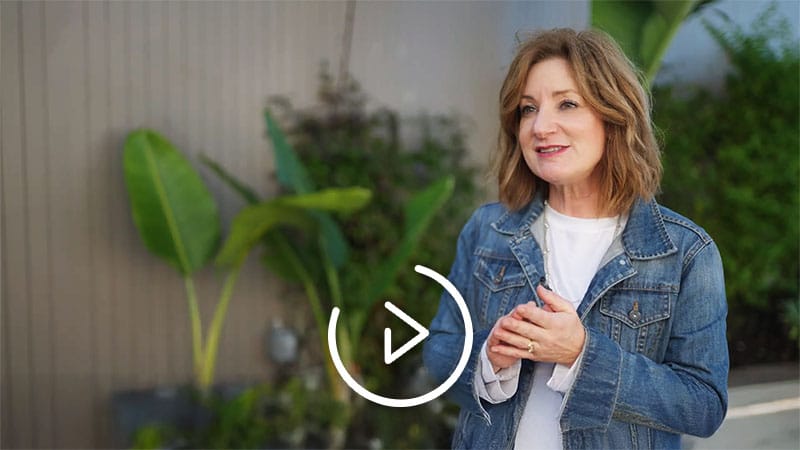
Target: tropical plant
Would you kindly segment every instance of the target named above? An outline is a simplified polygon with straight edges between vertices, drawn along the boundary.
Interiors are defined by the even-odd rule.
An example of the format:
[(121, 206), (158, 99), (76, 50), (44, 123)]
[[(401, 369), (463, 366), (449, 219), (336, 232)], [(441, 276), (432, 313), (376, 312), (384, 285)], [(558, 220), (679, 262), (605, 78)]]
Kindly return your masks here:
[(220, 220), (216, 203), (198, 174), (189, 162), (170, 142), (155, 131), (143, 129), (132, 132), (126, 139), (124, 153), (124, 174), (133, 218), (142, 240), (151, 252), (163, 259), (178, 271), (183, 278), (187, 296), (192, 336), (192, 348), (195, 386), (202, 394), (207, 394), (212, 386), (219, 339), (235, 283), (243, 263), (252, 247), (259, 242), (262, 236), (278, 226), (291, 226), (313, 229), (321, 225), (317, 219), (321, 211), (349, 213), (365, 205), (371, 196), (371, 191), (360, 188), (331, 189), (302, 195), (283, 196), (246, 207), (234, 218), (230, 234), (216, 257), (216, 264), (226, 271), (225, 281), (208, 329), (204, 332), (200, 315), (197, 295), (193, 280), (193, 274), (208, 263), (217, 253), (220, 237)]
[(271, 400), (269, 386), (253, 386), (229, 398), (216, 392), (205, 398), (195, 399), (190, 403), (196, 408), (192, 413), (192, 421), (188, 424), (151, 423), (138, 429), (132, 439), (132, 449), (190, 448), (221, 449), (242, 448), (259, 448), (275, 439), (279, 432), (266, 416), (267, 403)]
[(703, 225), (717, 243), (723, 259), (729, 308), (728, 331), (732, 365), (795, 360), (798, 354), (798, 281), (800, 274), (798, 231), (800, 208), (798, 177), (800, 169), (800, 53), (797, 40), (786, 19), (779, 18), (773, 5), (758, 16), (748, 29), (730, 23), (720, 26), (706, 25), (711, 34), (725, 51), (731, 64), (722, 94), (679, 86), (661, 86), (654, 91), (655, 122), (664, 132), (664, 161), (663, 202)]
[[(369, 205), (339, 223), (348, 245), (347, 269), (340, 272), (343, 293), (357, 292), (370, 282), (375, 267), (390, 258), (404, 235), (405, 205), (421, 188), (445, 177), (452, 177), (455, 183), (452, 195), (433, 216), (433, 229), (422, 234), (410, 259), (443, 272), (451, 266), (455, 251), (455, 243), (462, 226), (483, 199), (478, 170), (470, 165), (466, 140), (470, 123), (464, 116), (421, 113), (403, 116), (390, 108), (372, 106), (367, 95), (354, 79), (334, 80), (323, 64), (315, 104), (296, 109), (288, 99), (272, 99), (272, 110), (315, 186), (333, 187), (357, 184), (378, 193)], [(347, 447), (380, 445), (399, 448), (438, 448), (447, 446), (458, 409), (442, 400), (413, 408), (389, 409), (370, 403), (358, 404), (347, 435)], [(379, 304), (371, 310), (355, 355), (365, 386), (394, 397), (410, 397), (431, 389), (421, 371), (421, 355), (413, 351), (390, 365), (384, 364), (383, 329), (390, 326), (399, 343), (410, 339), (415, 332), (409, 327), (396, 327), (395, 317)], [(423, 322), (433, 317), (442, 292), (411, 269), (407, 263), (380, 297), (395, 303), (411, 316)], [(349, 319), (349, 312), (343, 311), (342, 316)]]
[[(276, 229), (266, 234), (264, 241), (267, 251), (263, 261), (270, 269), (287, 280), (301, 283), (310, 303), (322, 349), (327, 350), (327, 308), (337, 306), (348, 314), (337, 331), (337, 343), (344, 364), (353, 375), (360, 373), (355, 357), (364, 331), (364, 325), (374, 306), (391, 285), (400, 269), (404, 266), (433, 217), (453, 192), (453, 179), (445, 176), (407, 200), (404, 210), (404, 231), (391, 254), (385, 260), (377, 262), (367, 273), (349, 270), (353, 267), (347, 265), (350, 248), (341, 230), (328, 214), (319, 211), (314, 215), (320, 225), (316, 234), (307, 234), (301, 237)], [(264, 118), (275, 156), (278, 182), (284, 189), (303, 195), (314, 195), (316, 186), (268, 109)], [(326, 358), (326, 374), (334, 398), (344, 406), (340, 416), (342, 420), (333, 423), (331, 429), (331, 445), (338, 448), (344, 444), (346, 430), (353, 412), (350, 390), (335, 370), (330, 358)], [(248, 202), (258, 201), (253, 191), (217, 165), (208, 165)], [(343, 276), (348, 287), (347, 296), (343, 295)], [(352, 276), (359, 279), (354, 284)]]
[[(294, 108), (287, 99), (274, 99), (272, 111), (313, 184), (320, 187), (335, 187), (356, 184), (370, 189), (377, 194), (369, 205), (339, 223), (348, 245), (348, 259), (344, 270), (340, 270), (342, 291), (348, 293), (361, 291), (370, 283), (377, 267), (391, 259), (405, 235), (406, 205), (422, 188), (451, 176), (455, 183), (452, 195), (433, 216), (430, 230), (422, 233), (409, 259), (444, 272), (452, 263), (457, 237), (464, 223), (482, 199), (478, 171), (469, 164), (466, 138), (469, 120), (462, 116), (421, 113), (402, 117), (394, 110), (384, 107), (369, 107), (368, 97), (354, 79), (348, 78), (343, 82), (334, 80), (323, 64), (316, 103), (305, 108)], [(389, 447), (447, 447), (457, 411), (443, 400), (415, 408), (389, 409), (369, 403), (358, 404), (347, 435), (347, 446), (356, 447), (379, 444)], [(413, 351), (390, 365), (384, 364), (383, 329), (391, 327), (397, 342), (405, 342), (416, 333), (409, 327), (395, 327), (395, 318), (379, 303), (369, 313), (368, 326), (363, 327), (355, 356), (362, 379), (367, 387), (395, 397), (409, 397), (427, 391), (421, 359), (421, 355)], [(380, 297), (393, 302), (411, 316), (423, 322), (432, 318), (438, 306), (441, 291), (413, 270), (413, 264), (405, 263)], [(350, 311), (343, 311), (342, 317), (349, 319)]]
[(660, 67), (664, 54), (683, 21), (692, 14), (714, 0), (673, 0), (669, 1), (657, 0), (640, 1), (612, 0), (593, 0), (591, 4), (591, 25), (608, 33), (618, 42), (628, 56), (643, 72), (647, 83), (652, 82)]

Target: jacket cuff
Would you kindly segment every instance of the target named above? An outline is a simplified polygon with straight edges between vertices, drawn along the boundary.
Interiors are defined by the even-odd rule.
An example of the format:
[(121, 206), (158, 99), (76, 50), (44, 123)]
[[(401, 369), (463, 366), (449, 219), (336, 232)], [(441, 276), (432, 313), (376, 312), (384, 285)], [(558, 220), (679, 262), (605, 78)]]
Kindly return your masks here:
[[(616, 343), (606, 336), (591, 328), (586, 327), (586, 340), (582, 354), (582, 360), (579, 366), (574, 382), (565, 397), (564, 407), (561, 417), (561, 424), (562, 432), (574, 430), (594, 428), (607, 428), (612, 419), (613, 412), (616, 404), (619, 391), (622, 362), (622, 350)], [(574, 415), (568, 412), (575, 409)]]
[(509, 399), (515, 394), (518, 386), (519, 377), (521, 365), (521, 361), (517, 360), (512, 366), (502, 369), (495, 374), (486, 351), (486, 345), (485, 341), (480, 351), (479, 367), (476, 372), (475, 387), (480, 398), (494, 404), (500, 403)]
[(550, 379), (547, 382), (547, 386), (551, 389), (563, 394), (567, 392), (569, 388), (572, 384), (577, 374), (583, 358), (583, 350), (570, 367), (562, 364), (555, 364), (553, 372)]

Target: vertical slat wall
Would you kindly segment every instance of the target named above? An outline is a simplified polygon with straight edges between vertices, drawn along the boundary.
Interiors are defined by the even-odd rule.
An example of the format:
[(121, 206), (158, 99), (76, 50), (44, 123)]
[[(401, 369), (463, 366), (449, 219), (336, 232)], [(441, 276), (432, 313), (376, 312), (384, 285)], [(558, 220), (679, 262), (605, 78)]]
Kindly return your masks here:
[[(262, 109), (268, 96), (288, 92), (300, 104), (310, 104), (315, 93), (318, 61), (339, 53), (345, 4), (332, 2), (295, 6), (280, 3), (124, 2), (3, 2), (2, 7), (2, 340), (2, 448), (77, 448), (110, 446), (110, 395), (116, 390), (186, 382), (191, 375), (189, 330), (183, 286), (176, 273), (145, 250), (132, 224), (122, 175), (121, 156), (123, 139), (130, 130), (146, 125), (160, 130), (188, 155), (208, 154), (266, 195), (275, 190), (268, 179), (273, 165), (263, 134)], [(217, 380), (267, 379), (270, 375), (262, 340), (271, 315), (283, 313), (276, 283), (253, 260), (240, 277), (226, 322), (218, 360)], [(198, 282), (206, 325), (222, 284), (212, 269), (201, 273)], [(228, 219), (242, 204), (209, 176), (205, 177)], [(277, 32), (285, 53), (270, 55)]]
[[(183, 286), (176, 273), (145, 250), (130, 218), (121, 165), (122, 144), (127, 133), (142, 125), (160, 130), (193, 159), (205, 152), (266, 196), (275, 190), (269, 178), (273, 162), (265, 141), (261, 112), (269, 95), (284, 95), (300, 106), (313, 104), (321, 60), (328, 60), (335, 75), (341, 54), (346, 12), (345, 2), (79, 2), (1, 1), (2, 51), (2, 136), (0, 158), (2, 278), (2, 346), (2, 437), (2, 448), (78, 448), (111, 446), (110, 398), (113, 391), (187, 382), (191, 376), (190, 338)], [(488, 2), (402, 3), (376, 2), (356, 5), (350, 69), (377, 104), (394, 108), (403, 114), (457, 112), (471, 119), (470, 140), (477, 162), (484, 162), (496, 131), (496, 96), (518, 29), (560, 25), (583, 26), (588, 12), (585, 2), (499, 3)], [(305, 305), (287, 305), (279, 300), (281, 286), (252, 260), (239, 278), (221, 341), (217, 380), (269, 379), (270, 369), (264, 356), (263, 337), (271, 317), (301, 313)], [(222, 283), (218, 274), (206, 269), (197, 278), (206, 324)], [(227, 219), (242, 205), (236, 196), (201, 169)]]

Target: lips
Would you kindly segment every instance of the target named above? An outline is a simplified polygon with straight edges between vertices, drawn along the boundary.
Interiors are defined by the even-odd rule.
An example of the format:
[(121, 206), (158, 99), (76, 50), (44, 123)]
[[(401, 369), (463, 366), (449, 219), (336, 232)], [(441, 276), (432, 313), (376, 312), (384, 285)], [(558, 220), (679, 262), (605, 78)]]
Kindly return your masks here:
[(553, 145), (546, 146), (537, 146), (535, 150), (537, 154), (544, 155), (549, 155), (559, 153), (567, 149), (569, 146)]

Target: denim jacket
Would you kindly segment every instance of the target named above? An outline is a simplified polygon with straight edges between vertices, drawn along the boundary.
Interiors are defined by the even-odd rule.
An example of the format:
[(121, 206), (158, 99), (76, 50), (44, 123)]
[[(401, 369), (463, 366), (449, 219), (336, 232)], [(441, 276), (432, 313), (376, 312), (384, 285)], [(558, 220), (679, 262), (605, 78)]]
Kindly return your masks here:
[[(721, 424), (727, 409), (728, 356), (725, 323), (727, 312), (722, 265), (718, 250), (711, 238), (696, 224), (655, 202), (639, 201), (631, 208), (625, 228), (606, 254), (577, 311), (587, 331), (582, 356), (574, 382), (562, 402), (560, 420), (563, 448), (680, 448), (680, 433), (710, 437)], [(462, 408), (453, 439), (453, 448), (512, 449), (519, 422), (532, 387), (534, 363), (523, 359), (516, 395), (504, 402), (494, 405), (477, 397), (474, 381), (481, 348), (496, 320), (517, 306), (532, 300), (542, 305), (534, 290), (544, 276), (542, 252), (532, 229), (544, 207), (539, 196), (526, 207), (515, 213), (496, 203), (479, 208), (464, 227), (458, 241), (456, 258), (448, 278), (459, 290), (469, 307), (474, 333), (470, 362), (448, 394)], [(454, 300), (445, 291), (424, 346), (424, 362), (430, 374), (440, 382), (449, 376), (459, 360), (464, 340), (463, 321)]]

